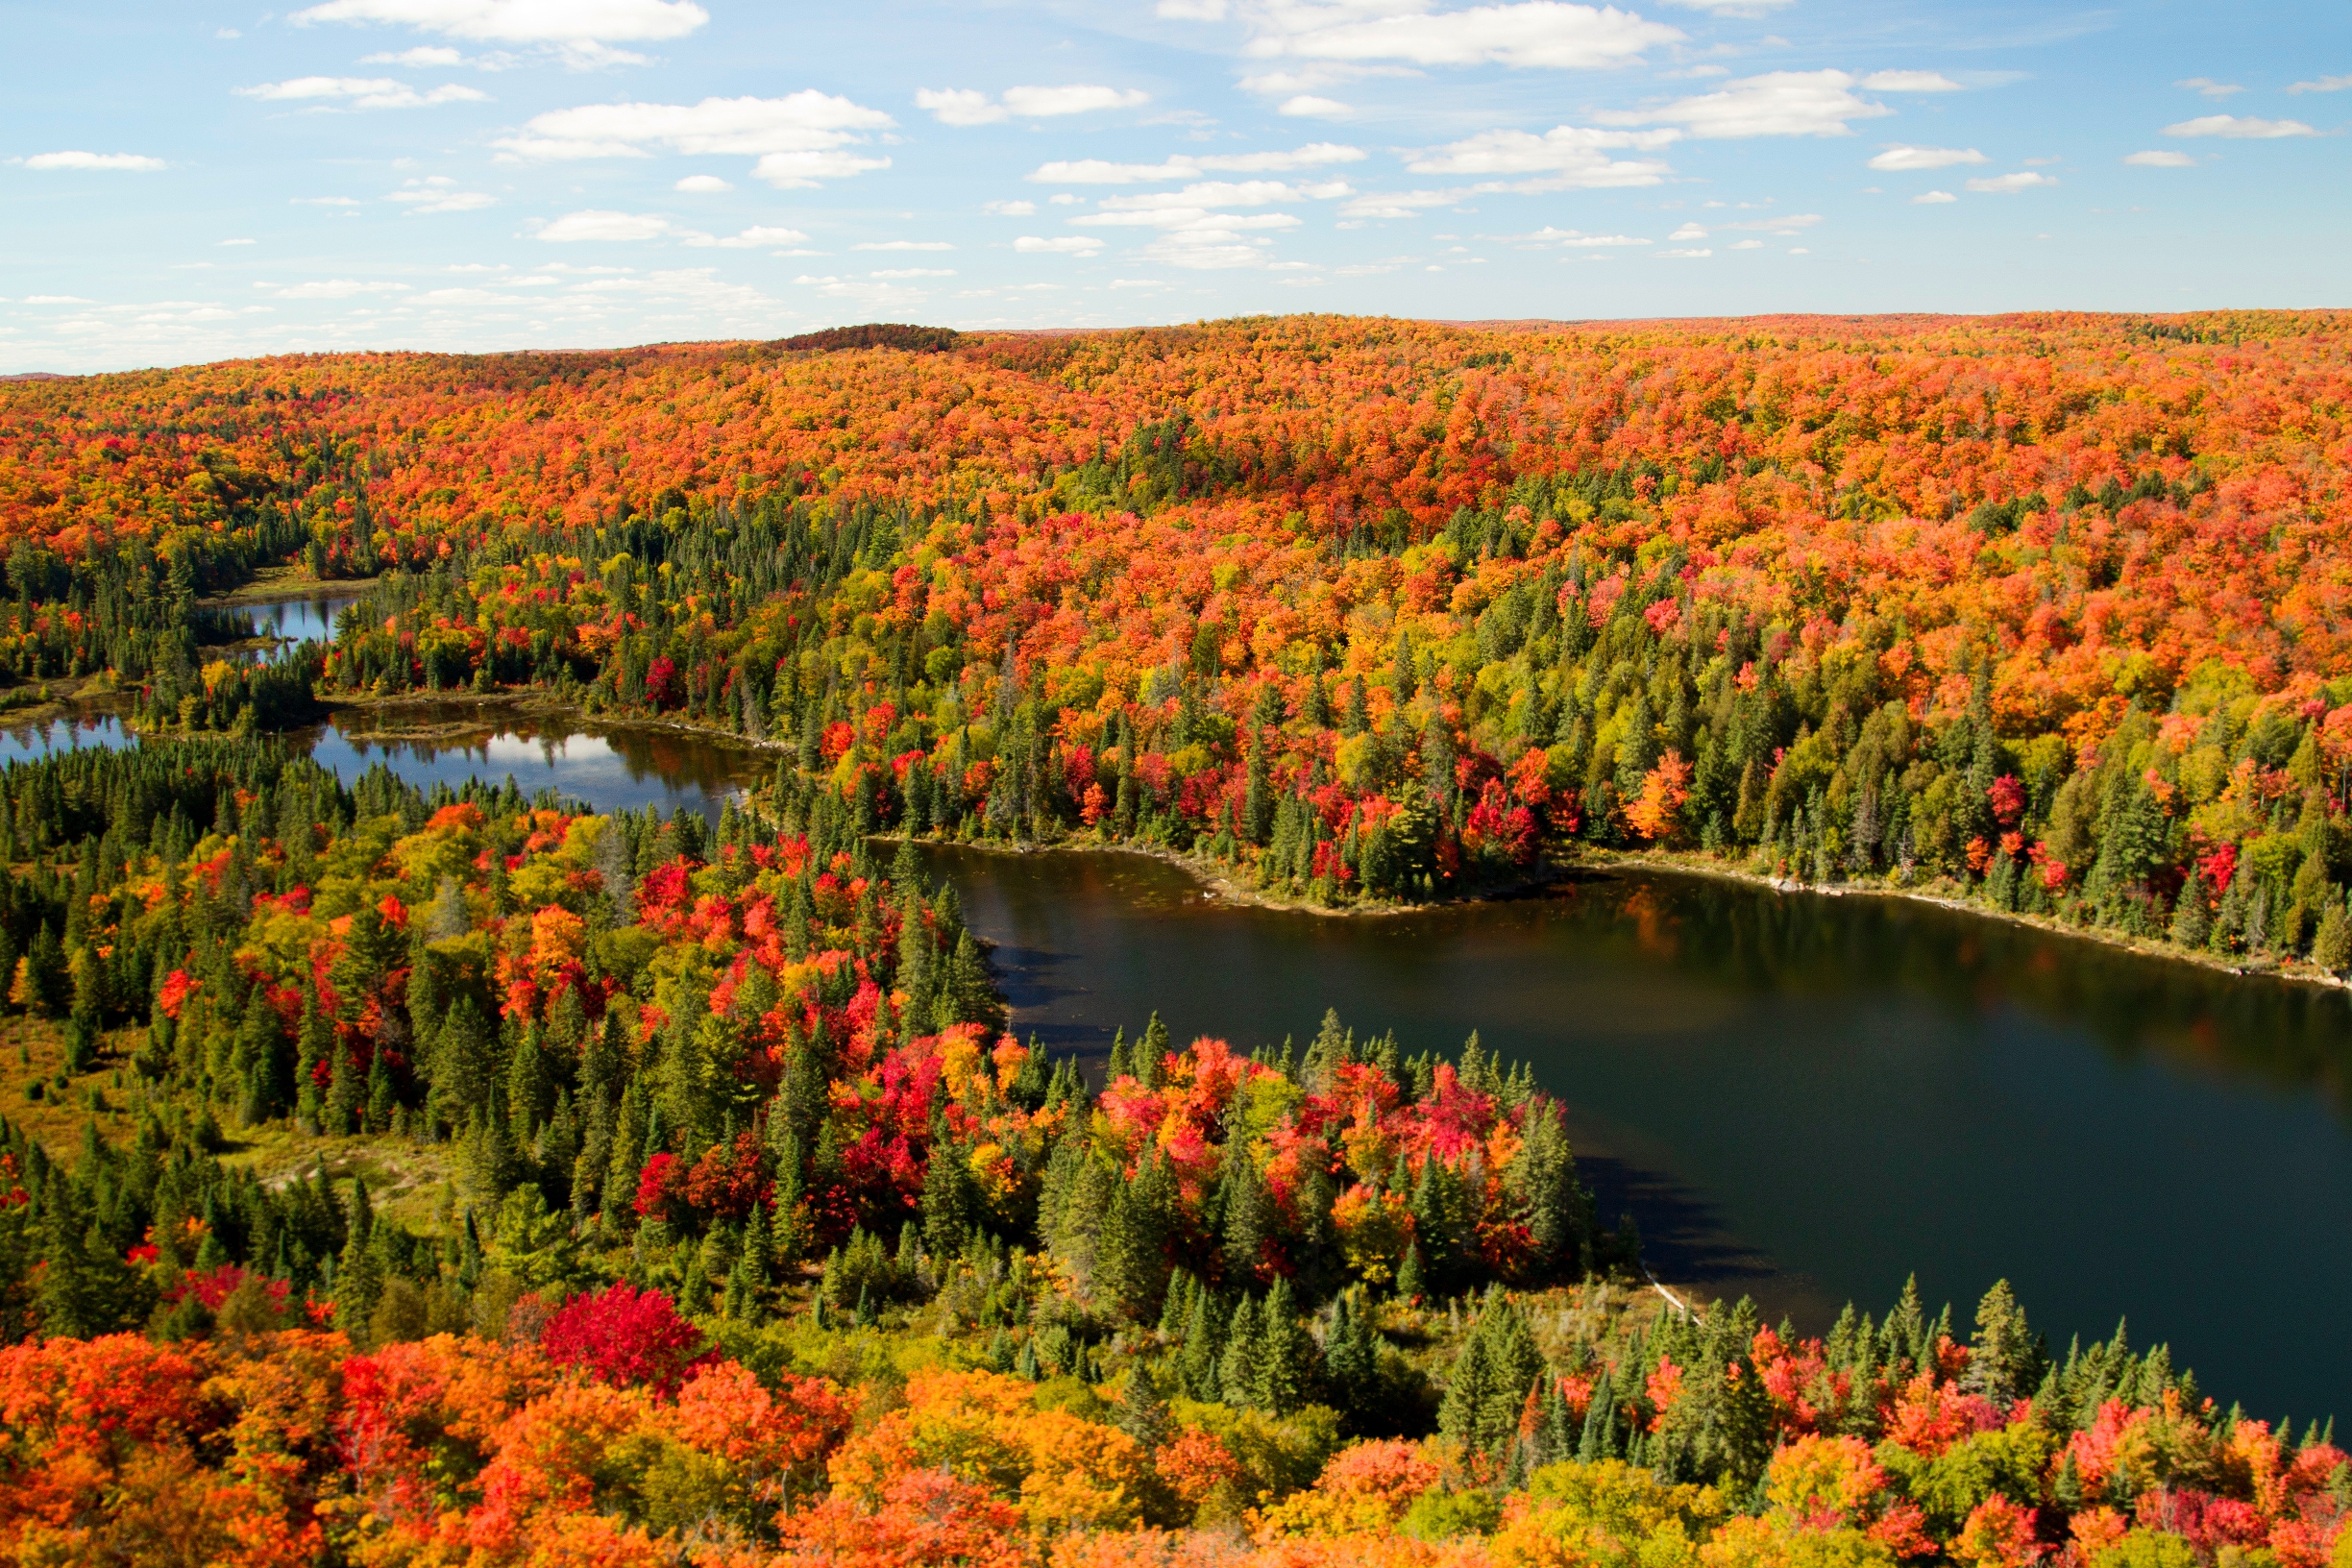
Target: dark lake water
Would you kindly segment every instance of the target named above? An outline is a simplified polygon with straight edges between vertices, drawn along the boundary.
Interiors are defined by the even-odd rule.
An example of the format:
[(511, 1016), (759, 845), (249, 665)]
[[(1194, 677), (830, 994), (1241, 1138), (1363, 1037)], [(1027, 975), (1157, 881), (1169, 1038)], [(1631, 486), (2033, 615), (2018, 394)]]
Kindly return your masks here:
[(1845, 1299), (1881, 1312), (1915, 1270), (1930, 1303), (1950, 1299), (1964, 1327), (1984, 1289), (2005, 1276), (2062, 1355), (2069, 1335), (2104, 1335), (2127, 1313), (2135, 1345), (2168, 1341), (2210, 1390), (2269, 1417), (2352, 1411), (2343, 1327), (2352, 1298), (2352, 1139), (2346, 1117), (2352, 1015), (2345, 992), (2224, 975), (1901, 900), (1791, 894), (1668, 873), (1596, 877), (1523, 900), (1374, 919), (1331, 919), (1214, 901), (1182, 870), (1141, 855), (1004, 854), (942, 848), (931, 864), (955, 882), (973, 928), (990, 940), (1019, 1027), (1065, 1050), (1100, 1051), (1157, 1009), (1179, 1040), (1218, 1034), (1239, 1047), (1311, 1038), (1327, 1006), (1360, 1034), (1394, 1030), (1408, 1050), (1457, 1046), (1475, 1028), (1486, 1047), (1527, 1062), (1568, 1108), (1581, 1165), (1607, 1213), (1630, 1206), (1659, 1277), (1758, 1301), (1818, 1331)]
[[(1408, 1051), (1456, 1047), (1475, 1029), (1488, 1048), (1527, 1062), (1568, 1108), (1580, 1164), (1607, 1216), (1630, 1208), (1659, 1277), (1715, 1294), (1747, 1294), (1818, 1331), (1845, 1299), (1882, 1311), (1915, 1270), (1930, 1302), (1953, 1300), (1962, 1324), (1992, 1281), (2006, 1276), (2061, 1354), (2069, 1335), (2104, 1335), (2127, 1313), (2136, 1346), (2167, 1340), (2212, 1392), (2266, 1417), (2352, 1414), (2352, 1365), (2341, 1328), (2352, 1313), (2352, 1000), (2345, 992), (2226, 975), (1905, 901), (1794, 894), (1658, 872), (1592, 877), (1523, 900), (1372, 919), (1329, 919), (1210, 900), (1181, 869), (1131, 853), (1011, 855), (935, 847), (930, 865), (954, 882), (1026, 1033), (1090, 1057), (1158, 1010), (1179, 1039), (1219, 1034), (1240, 1047), (1311, 1038), (1329, 1006), (1360, 1034), (1395, 1031)], [(379, 760), (422, 785), (475, 776), (557, 790), (600, 809), (683, 806), (715, 817), (723, 798), (773, 768), (770, 756), (668, 731), (574, 726), (453, 706), (342, 717), (299, 742), (348, 779)], [(0, 759), (130, 740), (110, 717), (0, 730)], [(382, 735), (383, 726), (473, 725), (428, 740)]]

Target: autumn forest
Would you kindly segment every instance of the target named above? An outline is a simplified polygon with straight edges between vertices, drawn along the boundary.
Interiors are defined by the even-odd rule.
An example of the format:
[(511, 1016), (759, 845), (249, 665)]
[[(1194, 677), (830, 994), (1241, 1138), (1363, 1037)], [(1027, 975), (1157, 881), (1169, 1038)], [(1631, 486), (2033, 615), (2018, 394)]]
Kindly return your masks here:
[[(2138, 1334), (2046, 1335), (2004, 1280), (1948, 1307), (1911, 1288), (1802, 1326), (1654, 1279), (1638, 1223), (1580, 1174), (1557, 1086), (1480, 1045), (1474, 998), (1454, 1040), (1407, 1039), (1335, 995), (1311, 1037), (1185, 1038), (1149, 1013), (1083, 1057), (1028, 1035), (930, 846), (1153, 852), (1241, 898), (1336, 918), (1505, 896), (1629, 865), (1910, 898), (2312, 988), (2352, 972), (2352, 322), (2326, 312), (1460, 325), (1307, 316), (1123, 331), (976, 335), (911, 326), (590, 354), (319, 355), (0, 385), (0, 710), (112, 713), (139, 744), (33, 754), (0, 768), (0, 1550), (21, 1563), (1425, 1568), (2352, 1568), (2352, 1468), (2327, 1419), (2263, 1420)], [(471, 704), (697, 731), (756, 757), (756, 780), (711, 818), (322, 767), (298, 738), (327, 716)], [(257, 641), (234, 605), (272, 588), (350, 599), (325, 641)]]

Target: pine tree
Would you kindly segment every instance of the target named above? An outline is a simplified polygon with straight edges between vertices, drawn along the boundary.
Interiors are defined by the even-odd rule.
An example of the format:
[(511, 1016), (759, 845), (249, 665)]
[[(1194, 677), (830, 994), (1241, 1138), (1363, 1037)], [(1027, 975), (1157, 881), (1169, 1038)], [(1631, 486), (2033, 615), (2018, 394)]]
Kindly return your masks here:
[(337, 1262), (333, 1292), (336, 1325), (356, 1343), (364, 1344), (370, 1318), (381, 1295), (384, 1281), (375, 1243), (375, 1221), (365, 1179), (355, 1178), (346, 1226), (346, 1239)]
[(1169, 1414), (1166, 1403), (1147, 1365), (1138, 1362), (1130, 1374), (1123, 1389), (1116, 1424), (1147, 1453), (1159, 1447), (1166, 1438), (1169, 1426)]
[(1111, 1194), (1096, 1242), (1093, 1276), (1096, 1293), (1135, 1322), (1156, 1321), (1169, 1275), (1168, 1241), (1173, 1230), (1176, 1191), (1173, 1174), (1154, 1148), (1147, 1148), (1132, 1180), (1118, 1185)]
[(1298, 1317), (1290, 1280), (1278, 1277), (1262, 1305), (1258, 1319), (1258, 1352), (1252, 1384), (1256, 1408), (1286, 1416), (1307, 1402), (1315, 1384), (1315, 1345)]
[(1227, 1404), (1243, 1408), (1254, 1403), (1259, 1385), (1260, 1335), (1260, 1313), (1255, 1297), (1244, 1295), (1236, 1307), (1225, 1331), (1217, 1379), (1219, 1398)]
[(935, 1126), (920, 1201), (921, 1231), (924, 1246), (933, 1258), (945, 1262), (955, 1259), (963, 1251), (972, 1224), (975, 1197), (971, 1176), (959, 1151), (947, 1138), (943, 1122)]
[(1616, 1397), (1612, 1374), (1605, 1368), (1593, 1388), (1574, 1456), (1579, 1461), (1588, 1463), (1614, 1457), (1617, 1449), (1616, 1415)]
[(1271, 1195), (1245, 1140), (1237, 1136), (1228, 1142), (1224, 1162), (1220, 1239), (1227, 1281), (1238, 1287), (1247, 1289), (1258, 1280), (1263, 1260), (1263, 1247), (1275, 1219)]
[(2038, 1386), (2047, 1361), (2006, 1279), (1997, 1282), (1978, 1306), (1970, 1360), (1961, 1385), (2004, 1409)]
[(1507, 1186), (1523, 1209), (1532, 1242), (1533, 1265), (1539, 1272), (1578, 1273), (1590, 1231), (1589, 1201), (1580, 1183), (1558, 1105), (1543, 1098), (1529, 1107), (1525, 1120), (1525, 1141), (1507, 1171)]
[(136, 1279), (75, 1194), (74, 1184), (52, 1166), (44, 1196), (38, 1235), (42, 1270), (36, 1297), (43, 1331), (52, 1335), (87, 1338), (117, 1330), (134, 1314)]
[(304, 987), (304, 1011), (299, 1028), (295, 1107), (298, 1125), (306, 1133), (315, 1134), (322, 1130), (326, 1105), (317, 1081), (318, 1067), (330, 1060), (335, 1042), (331, 1024), (320, 1011), (315, 986)]

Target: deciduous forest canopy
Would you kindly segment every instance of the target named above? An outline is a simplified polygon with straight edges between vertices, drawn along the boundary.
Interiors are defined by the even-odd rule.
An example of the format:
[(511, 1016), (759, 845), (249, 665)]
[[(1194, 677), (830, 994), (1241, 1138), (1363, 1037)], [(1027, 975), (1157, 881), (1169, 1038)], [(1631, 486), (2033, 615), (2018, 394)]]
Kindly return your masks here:
[[(1586, 854), (1652, 849), (1812, 883), (1879, 883), (2318, 980), (2352, 967), (2345, 317), (2228, 312), (2192, 317), (1824, 318), (1494, 328), (1312, 317), (1031, 337), (875, 325), (787, 340), (563, 355), (310, 356), (0, 387), (0, 668), (19, 697), (117, 703), (146, 741), (0, 770), (0, 960), (17, 1061), (0, 1141), (0, 1539), (19, 1561), (786, 1563), (1883, 1565), (1904, 1558), (2010, 1568), (2348, 1568), (2352, 1474), (2329, 1426), (2252, 1420), (2154, 1346), (2045, 1342), (2003, 1284), (1958, 1323), (1908, 1293), (1817, 1335), (1653, 1289), (1631, 1223), (1594, 1210), (1555, 1102), (1522, 1066), (1333, 1016), (1310, 1041), (1178, 1041), (1145, 1018), (1087, 1074), (1011, 1031), (981, 949), (913, 841), (1142, 845), (1196, 858), (1279, 900), (1366, 907), (1491, 893)], [(332, 705), (523, 692), (606, 716), (708, 726), (767, 748), (773, 773), (716, 821), (330, 773), (274, 736)], [(328, 645), (238, 658), (208, 596), (283, 570), (360, 595)]]

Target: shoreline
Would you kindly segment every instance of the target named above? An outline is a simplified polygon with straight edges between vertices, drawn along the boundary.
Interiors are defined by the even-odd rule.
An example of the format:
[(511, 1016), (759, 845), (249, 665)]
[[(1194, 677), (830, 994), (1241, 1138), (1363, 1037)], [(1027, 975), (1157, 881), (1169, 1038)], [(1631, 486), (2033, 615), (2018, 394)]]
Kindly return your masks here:
[[(1944, 881), (1914, 889), (1864, 881), (1822, 886), (1763, 873), (1690, 851), (1612, 849), (1580, 845), (1564, 857), (1546, 857), (1517, 879), (1430, 900), (1329, 905), (1244, 885), (1226, 865), (1202, 855), (1142, 843), (1070, 839), (1049, 844), (1009, 844), (926, 835), (915, 843), (996, 854), (1123, 853), (1154, 858), (1180, 870), (1203, 886), (1205, 899), (1331, 919), (1381, 919), (1455, 906), (1527, 897), (1582, 875), (1614, 874), (1632, 870), (1727, 881), (1783, 894), (1902, 900), (2102, 945), (2146, 958), (2174, 961), (2236, 978), (2275, 980), (2336, 991), (2352, 990), (2352, 980), (2317, 971), (2306, 964), (2283, 965), (2266, 959), (2241, 963), (2223, 955), (2184, 949), (2163, 941), (2072, 925), (2050, 917), (2005, 911), (1937, 889)], [(456, 722), (373, 732), (368, 739), (408, 742), (449, 741), (490, 726), (489, 709), (556, 719), (586, 730), (624, 729), (686, 735), (751, 756), (796, 752), (796, 743), (752, 737), (698, 721), (600, 713), (537, 687), (502, 687), (491, 692), (460, 691), (388, 695), (331, 694), (317, 699), (330, 710), (379, 713), (439, 705), (484, 710), (481, 723)], [(89, 677), (81, 677), (85, 690), (60, 696), (40, 710), (26, 711), (26, 722), (86, 705)], [(872, 834), (880, 842), (902, 842), (902, 831)]]

